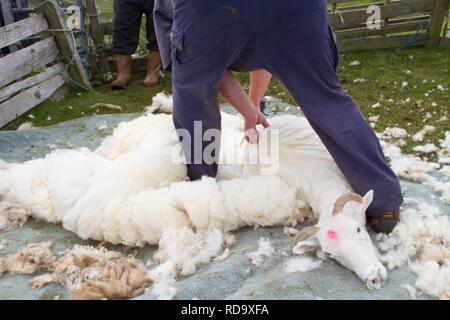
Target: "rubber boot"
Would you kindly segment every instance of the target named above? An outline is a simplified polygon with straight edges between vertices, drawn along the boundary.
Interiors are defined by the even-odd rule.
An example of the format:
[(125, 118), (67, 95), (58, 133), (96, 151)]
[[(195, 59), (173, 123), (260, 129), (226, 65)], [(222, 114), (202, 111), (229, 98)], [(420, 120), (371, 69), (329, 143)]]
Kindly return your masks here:
[(131, 55), (115, 55), (117, 65), (118, 75), (116, 79), (112, 82), (111, 83), (111, 88), (114, 90), (121, 90), (126, 89), (126, 88), (131, 82), (132, 78), (131, 71), (132, 59)]
[(161, 63), (161, 57), (159, 51), (150, 51), (148, 56), (147, 67), (147, 71), (146, 76), (144, 80), (144, 86), (149, 87), (156, 85), (158, 83), (160, 75)]

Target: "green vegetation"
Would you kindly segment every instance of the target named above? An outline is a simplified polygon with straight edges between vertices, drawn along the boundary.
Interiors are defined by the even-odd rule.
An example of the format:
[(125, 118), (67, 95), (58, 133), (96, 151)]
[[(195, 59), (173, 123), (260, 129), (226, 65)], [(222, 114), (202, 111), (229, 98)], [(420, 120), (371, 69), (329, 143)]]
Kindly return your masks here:
[[(338, 71), (344, 87), (356, 101), (367, 118), (379, 116), (378, 121), (374, 122), (375, 130), (381, 132), (388, 127), (400, 127), (406, 129), (411, 135), (422, 129), (425, 124), (432, 124), (438, 129), (420, 144), (431, 142), (436, 144), (450, 128), (450, 121), (444, 117), (450, 117), (450, 97), (449, 93), (450, 83), (450, 49), (441, 49), (410, 48), (408, 49), (360, 51), (342, 54)], [(151, 98), (160, 91), (171, 92), (171, 82), (170, 73), (166, 73), (157, 87), (147, 88), (142, 86), (143, 74), (137, 75), (136, 79), (128, 90), (116, 92), (111, 91), (108, 85), (99, 85), (89, 92), (72, 89), (70, 96), (58, 103), (47, 101), (6, 126), (3, 130), (16, 129), (21, 123), (30, 121), (37, 126), (47, 126), (71, 119), (98, 114), (120, 112), (113, 109), (91, 106), (99, 102), (120, 105), (125, 113), (134, 112), (142, 112), (145, 107), (151, 104)], [(278, 81), (272, 80), (266, 95), (275, 96), (293, 104), (297, 104)], [(105, 21), (112, 16), (112, 0), (96, 0)], [(374, 2), (376, 0), (353, 0), (340, 5), (351, 5)], [(248, 87), (248, 74), (237, 74), (244, 86)], [(410, 152), (415, 144), (409, 137), (404, 151)], [(350, 66), (351, 61), (360, 61), (360, 65)], [(438, 90), (438, 84), (447, 90)], [(379, 107), (373, 108), (373, 106), (379, 103)]]
[[(366, 117), (380, 116), (375, 126), (376, 132), (381, 132), (387, 127), (402, 127), (412, 134), (422, 129), (425, 124), (433, 124), (437, 129), (425, 142), (437, 143), (450, 128), (450, 120), (445, 120), (444, 116), (450, 117), (450, 97), (448, 89), (450, 85), (450, 51), (446, 49), (432, 49), (414, 48), (414, 49), (380, 50), (354, 52), (342, 54), (339, 71), (343, 86), (357, 102)], [(170, 73), (166, 73), (159, 84), (151, 89), (141, 86), (143, 75), (138, 75), (129, 90), (114, 92), (106, 84), (95, 87), (94, 91), (88, 92), (72, 89), (70, 96), (58, 103), (46, 102), (18, 118), (3, 129), (16, 129), (22, 122), (31, 121), (37, 126), (46, 126), (70, 119), (97, 114), (120, 112), (107, 108), (90, 108), (98, 102), (120, 105), (125, 113), (132, 112), (142, 112), (145, 107), (151, 104), (151, 99), (157, 92), (164, 91), (171, 92), (171, 84)], [(291, 103), (297, 104), (282, 85), (274, 79), (268, 88), (267, 95), (275, 96)], [(237, 74), (244, 86), (248, 87), (248, 74)], [(408, 137), (405, 150), (410, 153), (415, 144)], [(360, 61), (360, 65), (350, 66), (351, 61)], [(437, 85), (442, 85), (447, 91), (440, 91)], [(361, 82), (354, 82), (355, 79), (365, 79)], [(371, 107), (377, 103), (381, 105), (376, 108)], [(401, 87), (406, 80), (407, 86)]]

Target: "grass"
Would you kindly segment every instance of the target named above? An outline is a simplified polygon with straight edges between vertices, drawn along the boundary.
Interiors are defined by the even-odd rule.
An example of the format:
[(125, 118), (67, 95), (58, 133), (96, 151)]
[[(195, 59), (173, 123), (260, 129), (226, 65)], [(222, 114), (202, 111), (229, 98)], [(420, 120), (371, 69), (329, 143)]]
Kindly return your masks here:
[[(381, 132), (388, 127), (400, 127), (406, 129), (411, 135), (422, 129), (425, 124), (432, 124), (438, 129), (420, 144), (431, 142), (436, 144), (444, 137), (445, 131), (450, 131), (450, 120), (442, 120), (443, 116), (450, 117), (450, 98), (448, 88), (450, 88), (450, 49), (433, 49), (416, 48), (410, 49), (361, 51), (341, 54), (339, 73), (343, 86), (358, 104), (366, 117), (380, 116), (375, 126), (376, 132)], [(16, 129), (22, 122), (30, 121), (37, 126), (46, 126), (70, 119), (104, 113), (116, 113), (120, 111), (103, 108), (90, 108), (97, 102), (109, 103), (122, 106), (124, 112), (140, 112), (151, 103), (151, 99), (157, 92), (164, 91), (171, 92), (171, 82), (170, 75), (168, 72), (156, 87), (146, 88), (140, 85), (144, 75), (138, 75), (132, 86), (127, 91), (112, 92), (107, 85), (97, 86), (93, 92), (82, 92), (72, 88), (70, 96), (58, 103), (48, 101), (33, 109), (2, 129)], [(282, 85), (274, 79), (268, 88), (267, 95), (275, 96), (293, 104), (297, 104)], [(416, 145), (409, 136), (406, 140), (405, 152), (412, 152), (412, 147)], [(248, 74), (237, 74), (244, 86), (248, 87)], [(362, 63), (357, 66), (350, 66), (349, 63), (356, 60)], [(365, 79), (366, 82), (354, 83), (353, 79)], [(448, 91), (441, 91), (436, 88), (440, 84)], [(371, 108), (375, 103), (381, 103), (379, 108)], [(409, 82), (406, 87), (402, 88), (403, 81)]]
[[(443, 115), (449, 117), (450, 102), (449, 91), (437, 91), (438, 83), (448, 89), (450, 85), (450, 51), (446, 49), (428, 49), (416, 48), (409, 49), (360, 51), (342, 54), (338, 71), (344, 87), (356, 101), (366, 117), (379, 116), (374, 128), (378, 133), (389, 127), (400, 127), (406, 129), (410, 135), (422, 129), (425, 124), (432, 124), (438, 129), (420, 144), (431, 142), (437, 144), (446, 132), (450, 130), (450, 120), (442, 120)], [(151, 99), (156, 93), (164, 90), (170, 92), (171, 88), (170, 73), (166, 75), (156, 87), (146, 88), (140, 85), (144, 75), (138, 75), (132, 86), (126, 91), (112, 92), (107, 85), (100, 85), (90, 92), (82, 92), (72, 88), (70, 96), (58, 103), (48, 101), (35, 108), (1, 130), (16, 129), (22, 122), (31, 121), (37, 126), (46, 126), (70, 119), (104, 113), (116, 113), (120, 111), (103, 108), (90, 108), (94, 103), (101, 102), (120, 105), (124, 112), (142, 112), (145, 106), (151, 104)], [(267, 95), (278, 97), (291, 103), (297, 104), (278, 81), (273, 80), (268, 88)], [(111, 20), (113, 13), (113, 0), (96, 0), (104, 21)], [(339, 7), (376, 2), (379, 0), (350, 0), (337, 6)], [(409, 153), (416, 144), (408, 136), (404, 150)], [(244, 86), (248, 87), (248, 74), (237, 74)], [(349, 66), (350, 62), (357, 60), (362, 63), (357, 66)], [(354, 79), (365, 79), (365, 82), (353, 83)], [(371, 108), (375, 103), (380, 103), (380, 108)], [(404, 81), (408, 81), (408, 86), (401, 88)], [(141, 37), (141, 42), (145, 43), (145, 38)]]
[[(417, 143), (413, 142), (411, 136), (422, 128), (426, 124), (433, 124), (437, 130), (421, 143), (438, 143), (450, 129), (450, 121), (443, 116), (450, 118), (450, 72), (450, 49), (431, 49), (416, 48), (407, 49), (360, 51), (340, 54), (340, 66), (338, 72), (343, 86), (355, 100), (366, 117), (379, 116), (374, 128), (376, 132), (382, 132), (388, 127), (398, 127), (406, 129), (410, 136), (405, 140), (406, 144), (404, 151), (410, 154)], [(297, 104), (278, 82), (272, 82), (267, 94), (273, 95), (294, 104)], [(348, 66), (353, 61), (361, 61), (359, 66)], [(441, 91), (436, 88), (440, 84), (448, 91)], [(381, 103), (379, 108), (371, 108), (375, 103)], [(366, 81), (354, 83), (354, 79), (363, 79)], [(402, 88), (403, 81), (409, 82), (407, 86)], [(245, 80), (246, 76), (240, 78)]]
[[(436, 128), (435, 133), (430, 136), (427, 142), (438, 143), (444, 136), (446, 131), (450, 131), (450, 121), (442, 117), (450, 117), (450, 98), (449, 94), (450, 84), (450, 49), (411, 49), (409, 50), (390, 50), (347, 53), (343, 58), (339, 73), (344, 86), (359, 105), (366, 117), (375, 116), (380, 116), (374, 130), (380, 133), (387, 127), (400, 127), (406, 129), (408, 133), (412, 135), (423, 128), (424, 124), (433, 124)], [(415, 144), (409, 136), (406, 140), (405, 152), (412, 152), (412, 148)], [(362, 78), (366, 79), (368, 83), (353, 83), (353, 79)], [(362, 61), (359, 66), (349, 66), (350, 62), (356, 60)], [(373, 104), (378, 102), (382, 105), (378, 108), (372, 108)], [(438, 85), (443, 86), (448, 91), (439, 91)], [(402, 88), (402, 82), (408, 82), (407, 86)]]
[(139, 74), (128, 89), (124, 91), (113, 91), (106, 85), (96, 86), (93, 91), (85, 91), (71, 88), (69, 96), (59, 102), (53, 102), (47, 101), (26, 113), (6, 126), (2, 130), (8, 130), (15, 129), (22, 123), (27, 121), (31, 122), (36, 126), (49, 126), (64, 121), (81, 117), (99, 114), (119, 113), (120, 111), (108, 108), (91, 108), (92, 105), (99, 102), (112, 104), (121, 106), (124, 113), (131, 113), (142, 112), (145, 107), (151, 104), (152, 98), (156, 93), (166, 90), (170, 91), (171, 83), (170, 76), (165, 76), (156, 87), (147, 88), (142, 85), (143, 78), (143, 74)]

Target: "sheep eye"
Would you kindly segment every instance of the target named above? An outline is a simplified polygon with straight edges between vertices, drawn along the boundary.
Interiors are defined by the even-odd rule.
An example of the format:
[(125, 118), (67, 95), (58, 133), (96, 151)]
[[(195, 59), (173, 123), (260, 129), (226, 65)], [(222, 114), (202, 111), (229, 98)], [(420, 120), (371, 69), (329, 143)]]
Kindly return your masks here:
[(359, 233), (360, 233), (361, 230), (359, 226), (357, 229), (358, 234)]

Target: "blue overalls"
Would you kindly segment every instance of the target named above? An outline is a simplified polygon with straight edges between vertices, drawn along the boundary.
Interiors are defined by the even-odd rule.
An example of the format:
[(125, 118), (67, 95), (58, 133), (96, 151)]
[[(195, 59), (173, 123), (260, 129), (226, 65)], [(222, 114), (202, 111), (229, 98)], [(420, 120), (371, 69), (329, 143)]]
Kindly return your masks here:
[[(225, 69), (244, 71), (266, 69), (282, 82), (299, 104), (310, 123), (355, 191), (362, 195), (371, 189), (375, 191), (374, 200), (368, 211), (368, 216), (376, 217), (387, 211), (397, 209), (403, 201), (398, 179), (385, 161), (382, 149), (376, 136), (352, 98), (341, 87), (337, 74), (338, 54), (334, 36), (327, 19), (327, 0), (173, 0), (173, 25), (171, 35), (172, 72), (174, 105), (173, 120), (177, 129), (184, 129), (194, 135), (194, 121), (202, 121), (202, 133), (211, 128), (221, 129), (221, 121), (218, 100), (218, 84)], [(203, 175), (216, 176), (217, 165), (204, 162), (188, 165), (188, 174), (191, 179), (198, 179)], [(184, 139), (180, 139), (186, 154), (192, 155), (196, 152), (203, 152)], [(203, 149), (210, 143), (204, 142)]]

